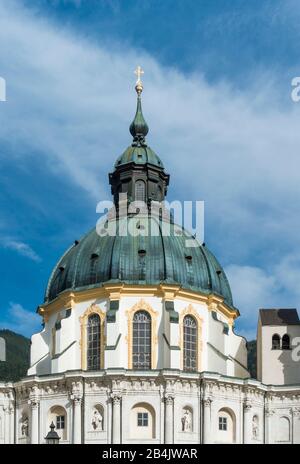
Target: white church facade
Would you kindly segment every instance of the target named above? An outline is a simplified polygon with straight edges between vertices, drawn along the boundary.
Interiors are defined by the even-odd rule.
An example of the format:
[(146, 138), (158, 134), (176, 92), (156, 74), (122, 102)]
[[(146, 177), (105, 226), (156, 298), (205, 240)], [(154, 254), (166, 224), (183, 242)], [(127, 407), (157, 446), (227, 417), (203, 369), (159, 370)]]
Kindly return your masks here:
[[(136, 115), (130, 127), (133, 142), (117, 160), (109, 178), (117, 214), (112, 220), (118, 232), (113, 236), (101, 234), (94, 229), (72, 245), (58, 262), (49, 279), (44, 302), (37, 310), (43, 321), (42, 331), (32, 337), (30, 368), (27, 377), (13, 384), (0, 384), (0, 444), (44, 444), (52, 421), (62, 444), (123, 444), (300, 443), (300, 362), (292, 356), (294, 340), (300, 336), (300, 321), (295, 309), (260, 310), (257, 337), (257, 380), (249, 377), (246, 340), (235, 333), (234, 325), (239, 312), (233, 304), (230, 286), (223, 269), (212, 253), (191, 234), (171, 222), (169, 235), (162, 234), (166, 219), (163, 212), (153, 217), (144, 210), (123, 216), (119, 202), (120, 194), (126, 194), (130, 203), (143, 202), (147, 205), (164, 201), (170, 179), (160, 159), (146, 143), (148, 127), (143, 117), (141, 105), (142, 84), (139, 77), (136, 87), (138, 98)], [(137, 233), (129, 235), (122, 235), (125, 225)], [(196, 246), (186, 247), (186, 240), (194, 241)]]

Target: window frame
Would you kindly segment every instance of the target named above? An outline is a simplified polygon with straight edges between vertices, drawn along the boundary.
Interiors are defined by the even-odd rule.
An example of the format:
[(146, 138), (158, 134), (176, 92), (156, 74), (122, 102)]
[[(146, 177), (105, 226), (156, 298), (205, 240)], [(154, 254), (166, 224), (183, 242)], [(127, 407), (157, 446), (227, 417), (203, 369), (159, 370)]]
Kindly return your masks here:
[(128, 369), (133, 369), (132, 363), (132, 359), (133, 327), (133, 319), (134, 315), (137, 311), (144, 310), (150, 314), (151, 318), (151, 369), (155, 369), (157, 365), (158, 334), (157, 331), (157, 318), (159, 313), (146, 301), (141, 297), (135, 304), (126, 311), (127, 321), (127, 328), (128, 350), (128, 359), (127, 363)]
[(218, 429), (219, 431), (223, 431), (227, 432), (228, 430), (228, 418), (224, 416), (220, 416), (219, 414)]
[[(272, 350), (280, 350), (281, 348), (282, 340), (279, 334), (276, 333), (272, 335)], [(275, 341), (277, 342), (275, 345)], [(277, 344), (278, 342), (278, 346)]]
[[(132, 368), (136, 370), (151, 370), (152, 366), (152, 319), (151, 315), (147, 310), (142, 309), (135, 312), (132, 319)], [(142, 320), (142, 316), (147, 318), (146, 320)], [(141, 317), (139, 321), (138, 317)]]
[(59, 430), (65, 430), (65, 415), (57, 415), (56, 418), (56, 429)]
[[(87, 344), (86, 351), (86, 355), (87, 361), (86, 359), (87, 370), (90, 371), (101, 370), (101, 329), (102, 331), (101, 323), (101, 319), (100, 315), (96, 313), (93, 313), (88, 316), (87, 320), (86, 335)], [(90, 321), (97, 318), (97, 324), (90, 325)], [(96, 330), (91, 330), (92, 328), (96, 328)], [(96, 359), (96, 362), (93, 360)]]
[(149, 413), (147, 412), (137, 412), (137, 427), (148, 427), (149, 425)]
[(203, 366), (202, 361), (203, 361), (202, 357), (203, 349), (203, 337), (202, 339), (203, 331), (203, 323), (204, 325), (203, 317), (199, 314), (198, 310), (193, 304), (189, 303), (184, 309), (180, 311), (179, 315), (179, 319), (178, 324), (179, 322), (180, 338), (180, 366), (181, 370), (184, 370), (184, 343), (183, 324), (183, 320), (186, 315), (190, 315), (194, 317), (197, 322), (197, 342), (198, 340), (197, 347), (197, 372), (201, 372)]
[[(198, 368), (198, 322), (196, 318), (191, 314), (186, 314), (183, 319), (183, 370), (187, 372), (197, 372)], [(187, 320), (193, 321), (194, 325), (193, 327), (185, 324)], [(190, 353), (194, 352), (194, 356)]]
[(103, 311), (98, 305), (94, 303), (87, 307), (87, 308), (79, 318), (80, 322), (80, 333), (81, 337), (80, 340), (81, 362), (81, 369), (85, 371), (87, 370), (87, 331), (88, 317), (93, 314), (97, 314), (100, 316), (101, 324), (101, 333), (100, 331), (101, 339), (101, 343), (100, 358), (101, 364), (100, 369), (104, 369), (104, 357), (106, 337), (105, 336), (105, 331), (106, 311)]
[(290, 350), (291, 348), (291, 340), (289, 334), (288, 335), (287, 333), (283, 335), (281, 341), (281, 349), (284, 350)]
[(146, 183), (145, 181), (141, 179), (136, 179), (134, 189), (135, 201), (142, 202), (146, 203)]

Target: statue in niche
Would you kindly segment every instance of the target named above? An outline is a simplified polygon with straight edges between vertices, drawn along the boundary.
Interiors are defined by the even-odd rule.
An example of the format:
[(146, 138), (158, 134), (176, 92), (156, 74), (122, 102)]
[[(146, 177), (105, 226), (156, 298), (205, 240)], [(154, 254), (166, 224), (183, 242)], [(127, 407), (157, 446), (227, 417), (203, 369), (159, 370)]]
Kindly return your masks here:
[(101, 431), (103, 430), (103, 418), (101, 414), (98, 409), (95, 409), (92, 418), (92, 426), (94, 430)]
[(184, 411), (183, 415), (181, 419), (182, 427), (182, 431), (185, 432), (191, 432), (192, 430), (192, 419), (191, 412), (188, 410), (190, 409), (184, 409)]
[(259, 437), (259, 431), (258, 418), (257, 416), (253, 416), (252, 423), (252, 433), (253, 439), (257, 440)]
[(21, 426), (21, 433), (23, 437), (28, 437), (29, 435), (29, 421), (28, 417), (24, 416), (22, 419)]

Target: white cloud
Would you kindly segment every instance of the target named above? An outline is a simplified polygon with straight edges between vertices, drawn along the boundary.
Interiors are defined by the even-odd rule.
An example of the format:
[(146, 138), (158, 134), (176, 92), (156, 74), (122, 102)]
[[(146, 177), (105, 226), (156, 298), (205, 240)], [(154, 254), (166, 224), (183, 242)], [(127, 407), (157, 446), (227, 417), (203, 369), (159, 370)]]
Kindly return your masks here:
[(277, 303), (277, 297), (278, 297), (275, 277), (269, 275), (262, 269), (256, 267), (246, 266), (230, 265), (225, 270), (227, 276), (230, 282), (232, 291), (234, 296), (234, 300), (235, 306), (241, 311), (241, 317), (237, 321), (237, 328), (240, 329), (240, 324), (244, 328), (240, 331), (248, 338), (255, 338), (258, 315), (258, 309), (271, 307)]
[[(300, 263), (288, 257), (300, 246), (299, 185), (300, 156), (299, 106), (290, 99), (290, 81), (283, 83), (282, 88), (276, 87), (270, 74), (254, 76), (253, 89), (237, 93), (228, 83), (210, 84), (200, 75), (184, 75), (174, 69), (163, 67), (146, 53), (105, 42), (97, 45), (79, 37), (77, 33), (63, 29), (22, 9), (19, 3), (0, 0), (0, 42), (3, 46), (0, 59), (1, 73), (7, 82), (7, 101), (0, 115), (0, 137), (13, 147), (19, 163), (44, 162), (55, 173), (66, 176), (82, 189), (90, 193), (95, 202), (108, 196), (107, 175), (117, 157), (130, 142), (128, 127), (135, 110), (133, 70), (138, 63), (145, 68), (143, 102), (145, 115), (150, 127), (149, 142), (162, 158), (172, 177), (170, 193), (184, 199), (206, 199), (206, 213), (212, 220), (214, 232), (222, 242), (228, 262), (237, 263), (227, 268), (236, 304), (240, 307), (249, 328), (253, 326), (252, 310), (256, 320), (258, 306), (278, 305), (285, 296), (291, 302), (300, 267)], [(245, 266), (245, 262), (256, 254), (263, 257), (258, 267)], [(285, 266), (292, 272), (286, 275)]]
[(32, 261), (39, 262), (41, 261), (41, 259), (35, 251), (27, 244), (23, 242), (11, 239), (4, 238), (6, 239), (0, 239), (0, 245), (4, 248), (9, 249), (18, 253), (23, 256), (32, 260)]
[[(5, 44), (0, 60), (8, 85), (8, 100), (0, 117), (1, 138), (12, 144), (19, 162), (44, 160), (52, 171), (66, 176), (98, 200), (108, 197), (107, 172), (111, 170), (116, 158), (130, 142), (128, 127), (135, 110), (133, 70), (138, 62), (145, 68), (144, 112), (150, 127), (149, 142), (162, 157), (172, 176), (170, 193), (184, 199), (206, 199), (206, 215), (217, 218), (218, 229), (226, 231), (226, 237), (232, 236), (232, 242), (237, 243), (235, 235), (237, 230), (247, 240), (249, 251), (257, 239), (267, 241), (270, 235), (278, 238), (288, 234), (290, 240), (300, 243), (297, 229), (300, 224), (297, 208), (299, 195), (298, 180), (300, 134), (298, 128), (299, 107), (288, 98), (287, 107), (281, 112), (278, 100), (282, 99), (269, 74), (264, 82), (262, 75), (257, 77), (257, 87), (244, 93), (236, 93), (228, 83), (211, 85), (199, 75), (185, 76), (173, 69), (164, 68), (146, 53), (105, 44), (97, 46), (38, 17), (33, 17), (20, 8), (15, 9), (0, 0), (0, 42)], [(287, 82), (283, 92), (288, 97), (291, 83)], [(246, 250), (241, 238), (241, 252)]]
[(10, 302), (6, 318), (9, 319), (9, 322), (0, 320), (0, 325), (1, 329), (7, 329), (26, 336), (30, 336), (34, 333), (38, 332), (41, 328), (41, 320), (40, 316), (33, 312), (26, 310), (21, 304)]
[(284, 256), (279, 262), (267, 270), (257, 267), (234, 265), (228, 266), (225, 271), (229, 279), (234, 297), (235, 306), (240, 310), (241, 316), (237, 321), (237, 327), (246, 338), (251, 339), (255, 338), (258, 315), (259, 308), (300, 308), (300, 290), (299, 286), (300, 272), (300, 256)]

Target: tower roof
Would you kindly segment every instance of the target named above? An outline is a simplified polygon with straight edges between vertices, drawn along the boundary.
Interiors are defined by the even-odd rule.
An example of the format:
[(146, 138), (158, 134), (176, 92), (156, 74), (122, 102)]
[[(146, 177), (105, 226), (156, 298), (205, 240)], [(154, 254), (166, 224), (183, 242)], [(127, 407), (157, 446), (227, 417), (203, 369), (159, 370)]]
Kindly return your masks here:
[(115, 164), (115, 168), (119, 167), (126, 164), (133, 163), (138, 165), (149, 164), (156, 166), (163, 169), (164, 167), (163, 163), (157, 154), (148, 146), (129, 146), (124, 152), (117, 160)]
[(299, 317), (296, 308), (286, 308), (284, 309), (260, 309), (259, 313), (262, 325), (264, 326), (273, 325), (271, 326), (288, 325), (300, 325)]

